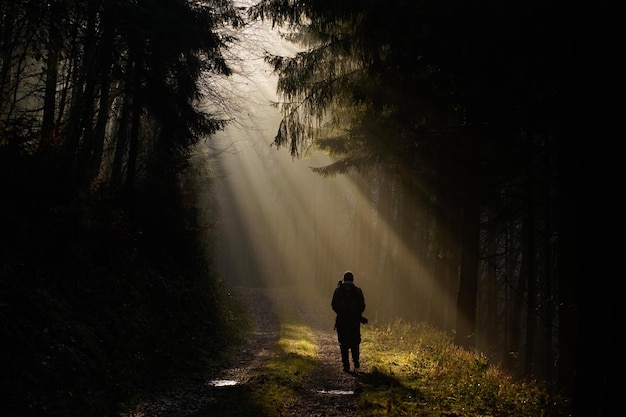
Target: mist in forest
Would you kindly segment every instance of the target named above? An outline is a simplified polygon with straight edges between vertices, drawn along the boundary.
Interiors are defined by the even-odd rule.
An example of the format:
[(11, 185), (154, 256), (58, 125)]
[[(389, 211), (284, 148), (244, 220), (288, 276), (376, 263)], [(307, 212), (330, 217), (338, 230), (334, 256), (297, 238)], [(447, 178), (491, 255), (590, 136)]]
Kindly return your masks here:
[[(237, 73), (222, 82), (221, 89), (235, 99), (225, 105), (234, 119), (226, 129), (208, 139), (198, 147), (198, 162), (208, 173), (209, 183), (201, 191), (201, 223), (208, 225), (209, 240), (214, 241), (215, 263), (222, 278), (228, 285), (261, 287), (270, 286), (291, 287), (329, 298), (346, 269), (355, 273), (355, 283), (364, 289), (367, 304), (366, 315), (373, 320), (392, 319), (398, 317), (424, 319), (430, 303), (455, 303), (440, 291), (415, 255), (415, 248), (408, 247), (380, 214), (380, 187), (388, 186), (373, 176), (366, 179), (355, 174), (324, 178), (309, 168), (329, 164), (328, 156), (318, 153), (300, 159), (291, 157), (289, 150), (272, 146), (281, 118), (279, 109), (271, 104), (279, 100), (276, 94), (277, 77), (263, 60), (263, 50), (269, 50), (286, 55), (295, 53), (296, 46), (282, 39), (277, 30), (270, 29), (270, 24), (256, 23), (238, 35), (240, 40), (229, 61)], [(403, 230), (415, 227), (408, 224)]]

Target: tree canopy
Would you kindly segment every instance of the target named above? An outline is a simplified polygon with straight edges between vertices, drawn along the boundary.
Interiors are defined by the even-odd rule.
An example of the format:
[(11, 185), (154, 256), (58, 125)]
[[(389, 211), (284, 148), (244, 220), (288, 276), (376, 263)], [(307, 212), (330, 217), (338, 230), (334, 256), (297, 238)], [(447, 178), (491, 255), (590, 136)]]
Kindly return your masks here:
[[(588, 286), (580, 271), (592, 272), (580, 251), (589, 247), (588, 239), (596, 239), (604, 233), (587, 230), (575, 239), (571, 234), (575, 227), (595, 220), (583, 219), (574, 195), (586, 175), (597, 179), (602, 192), (593, 213), (613, 213), (611, 176), (603, 164), (611, 129), (597, 125), (609, 115), (603, 90), (613, 85), (610, 43), (615, 40), (608, 2), (566, 6), (558, 2), (531, 2), (393, 1), (261, 0), (251, 10), (251, 16), (294, 28), (292, 38), (301, 42), (304, 50), (293, 57), (267, 56), (279, 76), (283, 118), (273, 144), (288, 148), (295, 157), (303, 157), (311, 150), (324, 150), (335, 158), (330, 165), (317, 169), (322, 175), (374, 171), (394, 178), (429, 206), (434, 232), (427, 237), (432, 248), (430, 260), (445, 259), (458, 273), (458, 287), (456, 342), (474, 348), (477, 334), (508, 352), (523, 350), (525, 374), (529, 377), (538, 373), (536, 362), (548, 359), (554, 346), (558, 370), (546, 369), (561, 390), (583, 392), (586, 386), (595, 396), (577, 396), (578, 411), (603, 397), (605, 371), (584, 373), (595, 381), (576, 379), (575, 367), (589, 368), (574, 358), (589, 355), (604, 363), (612, 344), (590, 347), (586, 340), (588, 318), (612, 316), (610, 307), (594, 311), (591, 306), (612, 305), (608, 286), (588, 298), (582, 292)], [(582, 154), (583, 142), (598, 148), (593, 154)], [(602, 255), (603, 262), (610, 271), (611, 255)], [(487, 322), (483, 336), (476, 319)], [(500, 329), (500, 340), (494, 339), (492, 329)], [(492, 285), (500, 289), (484, 298)], [(589, 87), (602, 78), (601, 88)], [(480, 300), (485, 301), (485, 310), (477, 307)], [(506, 297), (505, 307), (496, 299)], [(603, 112), (593, 107), (602, 102)]]
[[(226, 120), (198, 106), (204, 98), (219, 99), (208, 83), (231, 72), (223, 55), (231, 40), (221, 28), (242, 23), (231, 1), (192, 2), (184, 0), (14, 0), (0, 2), (0, 220), (0, 324), (3, 343), (1, 365), (2, 369), (3, 413), (14, 415), (117, 415), (121, 405), (133, 397), (144, 381), (199, 364), (209, 356), (218, 359), (226, 341), (236, 334), (228, 329), (233, 316), (201, 240), (193, 233), (196, 214), (183, 178), (194, 143), (225, 126)], [(207, 337), (218, 332), (223, 338)]]

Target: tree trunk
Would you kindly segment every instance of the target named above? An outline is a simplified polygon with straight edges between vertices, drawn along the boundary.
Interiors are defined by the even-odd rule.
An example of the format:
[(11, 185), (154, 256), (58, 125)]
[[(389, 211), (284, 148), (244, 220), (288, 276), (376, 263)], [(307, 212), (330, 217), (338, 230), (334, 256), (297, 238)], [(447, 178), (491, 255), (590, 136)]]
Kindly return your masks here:
[(537, 311), (536, 313), (537, 297), (537, 286), (535, 266), (535, 215), (534, 180), (533, 154), (532, 137), (528, 137), (529, 145), (527, 151), (527, 168), (525, 190), (525, 217), (524, 221), (522, 242), (523, 254), (521, 272), (527, 284), (526, 331), (525, 351), (524, 360), (524, 373), (527, 378), (533, 376), (534, 368), (534, 355), (536, 343)]
[(110, 100), (111, 75), (110, 70), (112, 64), (114, 32), (115, 4), (114, 0), (107, 2), (108, 7), (104, 10), (102, 15), (103, 37), (103, 44), (101, 48), (98, 60), (100, 73), (100, 94), (98, 115), (94, 132), (91, 154), (88, 162), (89, 182), (97, 178), (100, 172), (102, 162), (107, 123), (109, 119), (111, 105)]
[(462, 231), (462, 238), (461, 260), (457, 306), (456, 328), (455, 343), (460, 346), (473, 350), (475, 346), (477, 290), (479, 267), (478, 269), (480, 221), (479, 199), (477, 184), (479, 146), (478, 141), (470, 143), (469, 138), (476, 138), (471, 136), (465, 138), (465, 170), (462, 174), (464, 181)]
[(610, 416), (620, 409), (619, 398), (608, 391), (618, 385), (619, 366), (614, 362), (621, 360), (616, 348), (617, 335), (621, 329), (621, 317), (617, 309), (622, 296), (618, 286), (623, 274), (621, 246), (615, 241), (621, 237), (616, 232), (622, 216), (621, 204), (622, 174), (622, 154), (615, 149), (616, 133), (620, 131), (621, 108), (614, 105), (615, 82), (621, 78), (621, 66), (614, 52), (618, 46), (617, 26), (610, 22), (595, 20), (588, 27), (594, 35), (575, 45), (577, 54), (584, 54), (587, 58), (576, 69), (572, 79), (577, 81), (583, 77), (589, 81), (576, 86), (571, 96), (576, 98), (574, 109), (568, 106), (563, 111), (573, 110), (574, 120), (571, 135), (563, 136), (561, 146), (565, 187), (563, 232), (568, 233), (559, 240), (568, 243), (559, 264), (564, 268), (561, 277), (566, 304), (576, 309), (566, 309), (563, 317), (566, 327), (562, 333), (568, 345), (562, 349), (570, 348), (572, 353), (561, 370), (562, 383), (574, 382), (574, 416)]
[(142, 109), (142, 102), (141, 81), (142, 77), (141, 64), (141, 60), (134, 60), (134, 67), (132, 84), (133, 85), (132, 92), (133, 99), (131, 105), (131, 117), (129, 143), (128, 162), (126, 181), (126, 184), (130, 190), (135, 184), (137, 174), (137, 166), (139, 153), (140, 129), (140, 124)]
[[(113, 161), (111, 169), (111, 184), (116, 187), (122, 185), (124, 163), (127, 155), (129, 134), (128, 136), (128, 129), (130, 121), (131, 101), (129, 94), (125, 94), (123, 100), (122, 110), (119, 118), (116, 136), (116, 141)], [(129, 74), (132, 72), (126, 72)]]
[(56, 102), (56, 98), (58, 74), (58, 65), (59, 49), (62, 41), (59, 26), (62, 20), (62, 5), (57, 1), (52, 1), (49, 6), (49, 28), (48, 51), (46, 63), (46, 70), (45, 93), (43, 103), (42, 127), (40, 144), (43, 148), (54, 145), (54, 126)]
[[(542, 359), (544, 364), (543, 368), (545, 373), (544, 378), (548, 381), (552, 381), (553, 377), (553, 325), (554, 321), (553, 266), (552, 227), (552, 215), (553, 209), (551, 204), (552, 200), (551, 188), (553, 185), (551, 181), (547, 181), (544, 185), (544, 199), (546, 203), (544, 207), (544, 223), (543, 246), (544, 257), (543, 262), (543, 289), (541, 313), (541, 324), (544, 334), (542, 351), (544, 355)], [(546, 153), (544, 156), (544, 178), (549, 178), (549, 174), (551, 170), (550, 162), (552, 158), (549, 139), (546, 139)]]
[(485, 303), (486, 307), (485, 312), (485, 332), (486, 346), (489, 352), (495, 352), (495, 347), (498, 343), (497, 339), (498, 311), (498, 301), (497, 297), (498, 291), (497, 285), (496, 258), (497, 255), (496, 234), (494, 222), (490, 218), (487, 229), (487, 257)]

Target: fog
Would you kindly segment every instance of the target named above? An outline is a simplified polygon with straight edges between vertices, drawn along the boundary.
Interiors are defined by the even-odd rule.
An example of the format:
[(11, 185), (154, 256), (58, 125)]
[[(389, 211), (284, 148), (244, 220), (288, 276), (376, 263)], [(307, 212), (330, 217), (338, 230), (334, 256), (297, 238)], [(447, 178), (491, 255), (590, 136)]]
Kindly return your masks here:
[[(309, 291), (329, 299), (346, 269), (355, 273), (355, 283), (365, 291), (367, 306), (366, 314), (371, 318), (393, 317), (421, 307), (425, 312), (429, 303), (454, 302), (443, 299), (429, 272), (418, 261), (413, 249), (407, 246), (378, 214), (380, 202), (376, 197), (379, 186), (375, 177), (367, 181), (356, 176), (342, 176), (323, 178), (309, 169), (329, 163), (328, 157), (319, 153), (301, 159), (293, 158), (287, 150), (271, 146), (281, 119), (280, 110), (274, 105), (279, 99), (276, 94), (277, 77), (263, 60), (264, 49), (288, 55), (296, 53), (296, 46), (286, 41), (268, 24), (256, 23), (237, 36), (241, 38), (228, 61), (237, 74), (219, 82), (219, 90), (230, 99), (216, 110), (215, 103), (206, 103), (216, 111), (222, 111), (233, 119), (226, 129), (211, 137), (198, 148), (198, 162), (206, 172), (208, 180), (198, 192), (202, 199), (200, 205), (201, 222), (207, 226), (208, 239), (214, 242), (214, 261), (223, 280), (231, 286), (277, 286)], [(376, 242), (376, 247), (386, 249), (376, 252), (371, 242)]]

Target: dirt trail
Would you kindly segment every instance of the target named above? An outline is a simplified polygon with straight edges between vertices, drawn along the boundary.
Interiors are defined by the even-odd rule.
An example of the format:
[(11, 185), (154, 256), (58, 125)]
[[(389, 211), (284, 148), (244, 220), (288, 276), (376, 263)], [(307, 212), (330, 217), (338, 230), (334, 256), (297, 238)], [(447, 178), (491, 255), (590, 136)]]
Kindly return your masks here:
[[(252, 378), (262, 375), (264, 362), (273, 356), (279, 336), (280, 325), (276, 311), (286, 308), (296, 312), (302, 321), (313, 329), (318, 349), (318, 359), (314, 371), (306, 377), (301, 386), (296, 388), (299, 397), (290, 404), (285, 404), (285, 412), (280, 416), (308, 417), (359, 416), (354, 392), (358, 389), (358, 374), (343, 372), (335, 333), (333, 329), (334, 317), (330, 308), (330, 299), (297, 298), (291, 291), (280, 289), (236, 288), (233, 295), (239, 298), (254, 320), (255, 329), (249, 341), (239, 349), (229, 365), (216, 376), (196, 375), (184, 381), (177, 382), (175, 391), (158, 394), (151, 400), (144, 403), (139, 409), (124, 415), (130, 417), (187, 417), (203, 415), (203, 410), (207, 409), (227, 386), (216, 386), (215, 382), (244, 384)], [(365, 356), (361, 362), (361, 373), (367, 367)]]
[[(326, 299), (321, 299), (309, 297), (301, 298), (294, 297), (292, 291), (272, 289), (267, 291), (268, 296), (276, 306), (287, 305), (298, 313), (301, 319), (313, 329), (318, 349), (318, 360), (315, 368), (311, 375), (306, 378), (302, 387), (298, 390), (299, 396), (295, 402), (287, 406), (286, 415), (295, 417), (314, 416), (358, 416), (356, 398), (354, 393), (357, 389), (358, 379), (356, 374), (343, 372), (336, 335), (333, 329), (334, 316), (330, 307), (330, 296)], [(366, 364), (362, 362), (360, 372), (364, 370)]]

